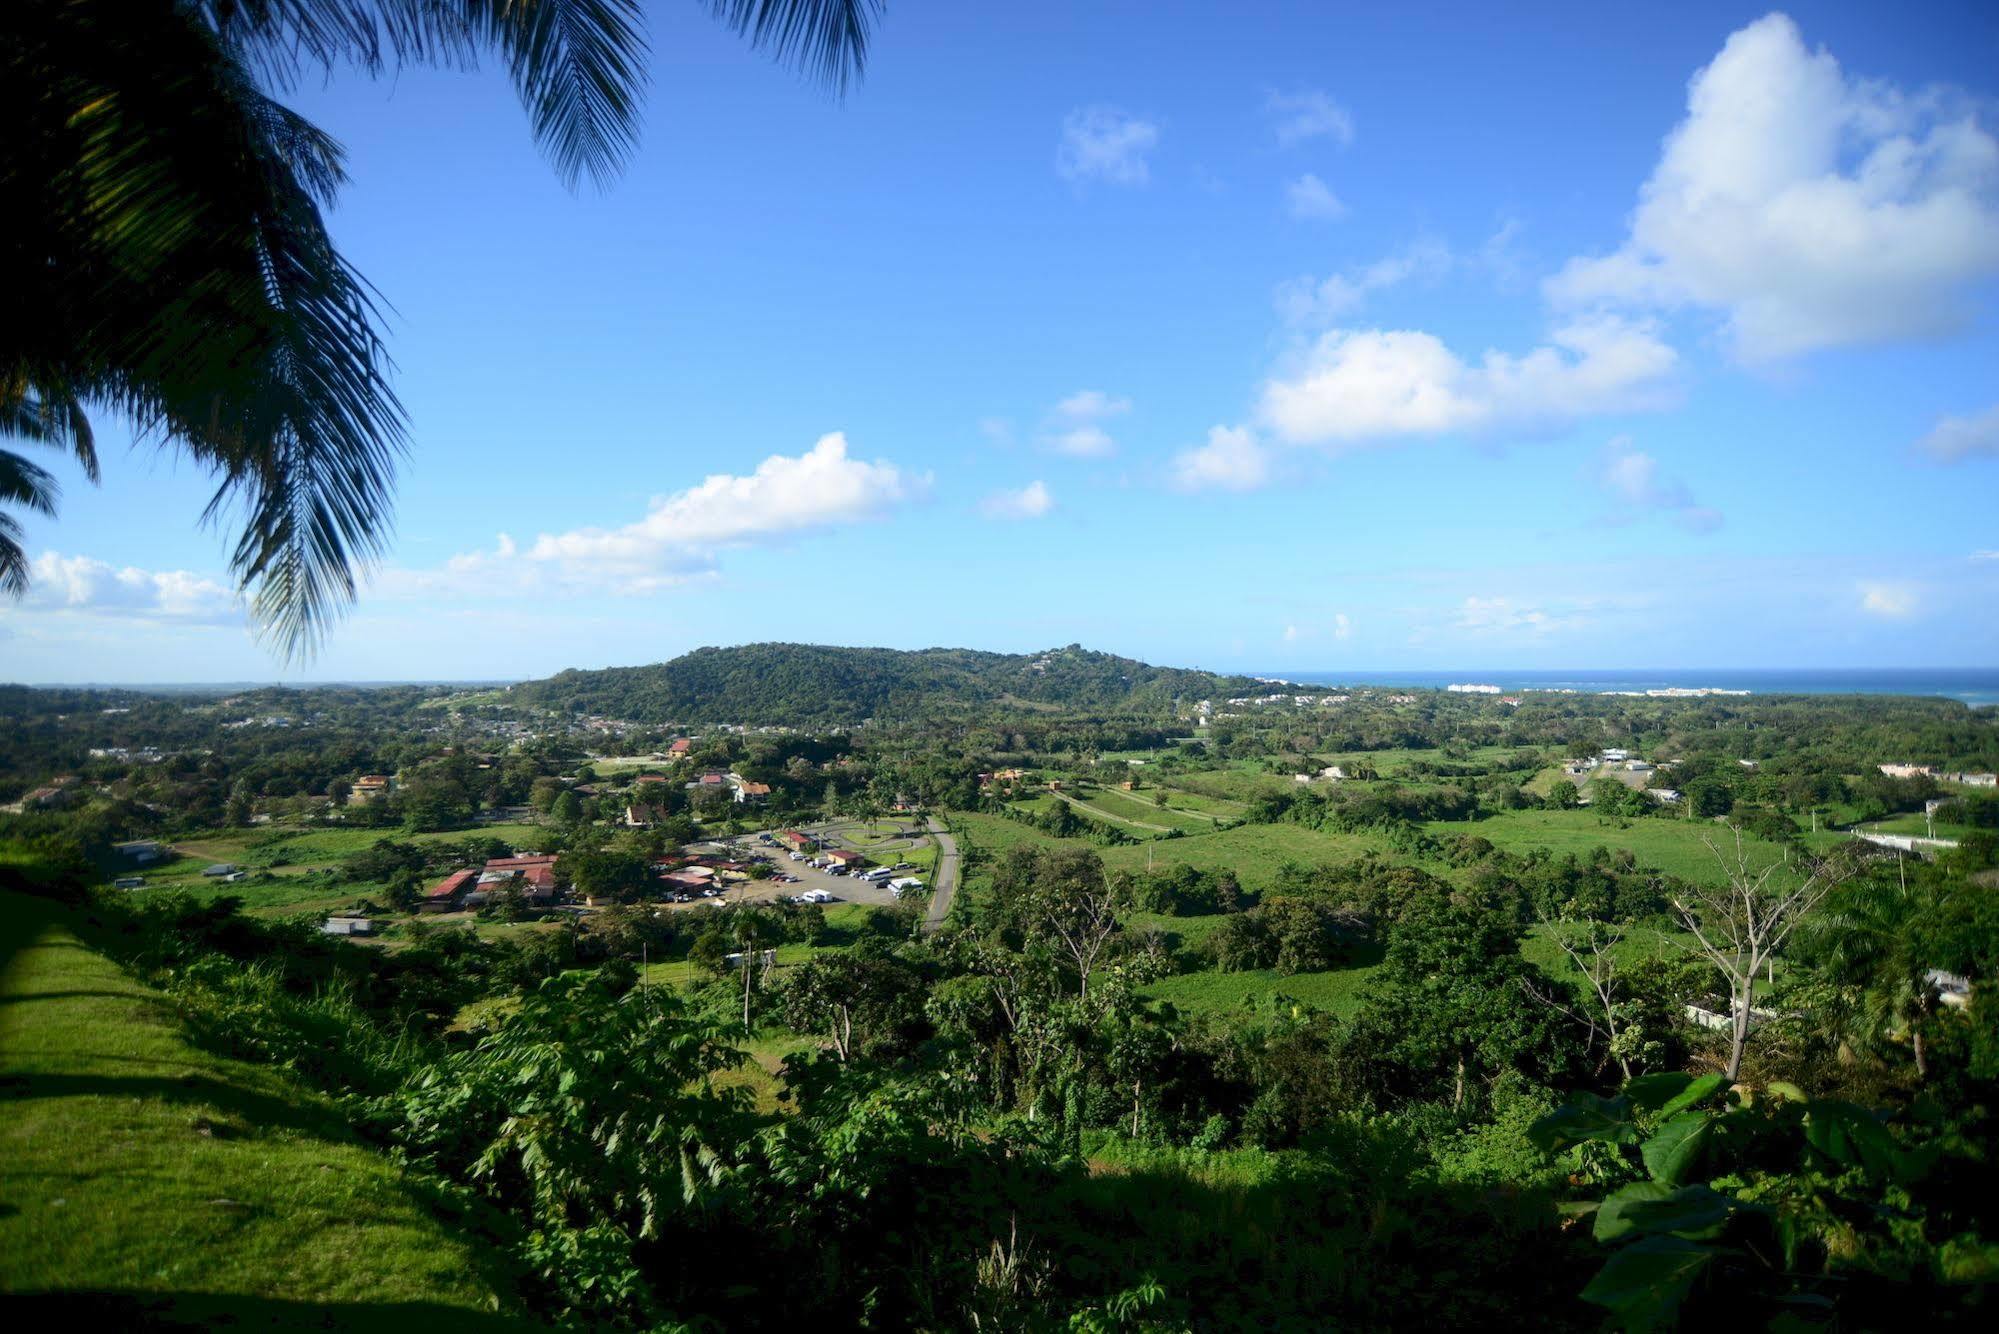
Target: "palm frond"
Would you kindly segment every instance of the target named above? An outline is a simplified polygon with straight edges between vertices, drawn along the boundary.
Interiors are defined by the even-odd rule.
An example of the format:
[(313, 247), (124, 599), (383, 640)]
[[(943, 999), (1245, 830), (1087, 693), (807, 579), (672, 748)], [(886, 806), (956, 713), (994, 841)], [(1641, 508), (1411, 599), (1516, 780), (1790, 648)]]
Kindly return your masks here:
[(864, 73), (872, 27), (884, 8), (884, 0), (708, 0), (713, 15), (754, 45), (840, 93)]
[[(455, 8), (465, 31), (481, 44), (493, 46), (506, 58), (515, 85), (528, 110), (532, 132), (567, 186), (586, 175), (601, 187), (614, 178), (638, 141), (648, 53), (636, 0), (431, 0), (439, 8)], [(399, 7), (420, 8), (425, 0), (395, 0)]]
[(74, 393), (60, 382), (31, 384), (19, 377), (14, 384), (0, 387), (0, 437), (14, 437), (69, 450), (76, 458), (93, 485), (102, 479), (94, 444), (94, 435), (86, 410)]
[(0, 450), (0, 504), (24, 506), (46, 515), (54, 515), (60, 491), (59, 483), (49, 472), (22, 456), (10, 451)]
[[(55, 477), (29, 460), (9, 451), (0, 450), (0, 504), (24, 506), (44, 514), (54, 515), (59, 490)], [(30, 582), (30, 566), (22, 545), (23, 529), (12, 516), (0, 511), (0, 593), (17, 598), (25, 594)]]

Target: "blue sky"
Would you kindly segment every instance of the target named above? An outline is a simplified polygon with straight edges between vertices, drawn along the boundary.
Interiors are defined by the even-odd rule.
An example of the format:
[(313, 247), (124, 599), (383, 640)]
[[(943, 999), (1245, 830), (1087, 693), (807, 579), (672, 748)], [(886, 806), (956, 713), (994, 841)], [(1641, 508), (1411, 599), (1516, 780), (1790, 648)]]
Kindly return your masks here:
[(37, 589), (0, 612), (0, 677), (25, 680), (474, 679), (659, 660), (698, 645), (766, 639), (1022, 650), (1075, 641), (1168, 663), (1254, 669), (1994, 665), (1999, 655), (1999, 257), (1999, 8), (1932, 0), (1895, 6), (1682, 3), (1669, 13), (1580, 4), (897, 4), (883, 22), (865, 81), (839, 103), (743, 48), (690, 3), (652, 5), (653, 87), (642, 148), (612, 190), (567, 193), (537, 154), (497, 72), (338, 76), (291, 99), (348, 145), (353, 182), (332, 222), (343, 249), (393, 304), (392, 343), (413, 431), (391, 557), (316, 662), (285, 669), (254, 643), (227, 585), (224, 536), (197, 527), (209, 480), (102, 423), (103, 486), (66, 472), (61, 517), (28, 522)]

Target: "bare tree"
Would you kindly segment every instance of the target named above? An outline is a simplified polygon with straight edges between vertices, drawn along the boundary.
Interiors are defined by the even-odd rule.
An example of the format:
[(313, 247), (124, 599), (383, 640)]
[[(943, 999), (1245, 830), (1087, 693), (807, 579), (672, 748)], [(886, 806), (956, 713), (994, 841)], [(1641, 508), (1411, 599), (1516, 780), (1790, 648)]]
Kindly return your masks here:
[(1773, 960), (1797, 925), (1851, 872), (1823, 860), (1810, 866), (1802, 881), (1787, 889), (1792, 871), (1785, 861), (1773, 862), (1760, 870), (1752, 869), (1738, 829), (1732, 859), (1709, 838), (1702, 838), (1723, 872), (1724, 885), (1695, 887), (1688, 895), (1672, 900), (1679, 921), (1696, 937), (1700, 950), (1726, 982), (1730, 998), (1730, 1055), (1725, 1075), (1731, 1080), (1738, 1079), (1749, 1032), (1753, 994), (1758, 974), (1772, 969)]
[(1118, 927), (1117, 913), (1127, 897), (1123, 878), (1101, 873), (1088, 879), (1063, 877), (1040, 887), (1037, 895), (1040, 924), (1048, 937), (1058, 943), (1076, 968), (1079, 976), (1079, 999), (1087, 1002), (1090, 973)]
[(1534, 1000), (1570, 1018), (1585, 1029), (1592, 1049), (1601, 1041), (1607, 1059), (1615, 1059), (1627, 1082), (1635, 1073), (1626, 1045), (1618, 1041), (1626, 1028), (1626, 992), (1614, 951), (1625, 935), (1621, 928), (1592, 920), (1581, 923), (1580, 933), (1569, 930), (1575, 923), (1542, 915), (1540, 919), (1548, 937), (1554, 941), (1584, 980), (1588, 991), (1579, 1008), (1565, 999), (1559, 988), (1552, 992), (1545, 991), (1523, 976), (1521, 988)]

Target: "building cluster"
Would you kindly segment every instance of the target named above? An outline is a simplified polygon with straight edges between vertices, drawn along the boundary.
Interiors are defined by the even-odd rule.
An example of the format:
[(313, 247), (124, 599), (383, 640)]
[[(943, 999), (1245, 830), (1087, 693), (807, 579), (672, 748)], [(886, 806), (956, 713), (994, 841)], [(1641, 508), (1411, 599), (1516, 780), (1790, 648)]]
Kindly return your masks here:
[(1935, 766), (1904, 763), (1883, 763), (1876, 766), (1884, 776), (1897, 779), (1928, 778), (1938, 782), (1978, 788), (1999, 788), (1999, 774), (1986, 772), (1942, 771)]

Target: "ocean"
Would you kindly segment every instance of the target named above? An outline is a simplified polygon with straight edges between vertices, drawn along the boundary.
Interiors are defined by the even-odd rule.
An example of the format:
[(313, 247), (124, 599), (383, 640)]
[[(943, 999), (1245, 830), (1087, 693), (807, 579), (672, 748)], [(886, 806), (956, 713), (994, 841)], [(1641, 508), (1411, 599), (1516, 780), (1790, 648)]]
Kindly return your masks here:
[(1491, 670), (1376, 672), (1330, 670), (1253, 673), (1260, 676), (1319, 686), (1360, 685), (1441, 689), (1452, 684), (1493, 684), (1510, 693), (1532, 690), (1566, 690), (1581, 693), (1639, 692), (1670, 688), (1745, 691), (1755, 695), (1790, 694), (1873, 694), (1947, 697), (1975, 706), (1999, 705), (1999, 669), (1909, 669), (1795, 669), (1589, 670), (1549, 671)]

